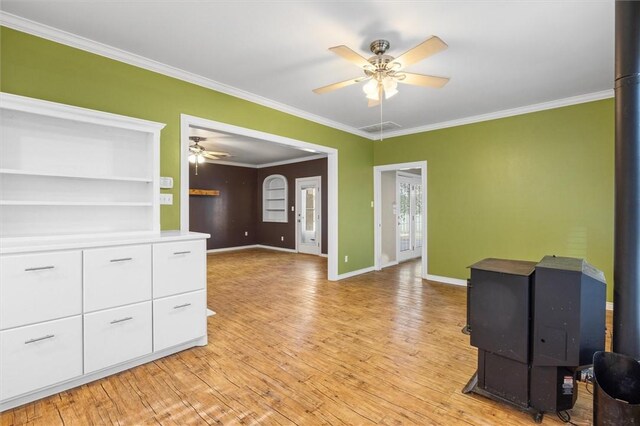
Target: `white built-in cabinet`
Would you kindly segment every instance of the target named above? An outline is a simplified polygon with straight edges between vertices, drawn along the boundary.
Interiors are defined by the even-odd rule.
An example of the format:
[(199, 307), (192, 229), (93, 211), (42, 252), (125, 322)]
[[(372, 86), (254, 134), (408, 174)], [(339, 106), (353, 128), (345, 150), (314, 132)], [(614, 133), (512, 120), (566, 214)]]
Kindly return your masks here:
[(288, 187), (286, 177), (282, 175), (270, 175), (263, 180), (263, 202), (262, 206), (263, 212), (263, 222), (288, 222), (287, 206), (288, 204)]
[(162, 124), (1, 93), (0, 103), (0, 412), (191, 347), (207, 345), (206, 314), (206, 234), (159, 230), (159, 137)]

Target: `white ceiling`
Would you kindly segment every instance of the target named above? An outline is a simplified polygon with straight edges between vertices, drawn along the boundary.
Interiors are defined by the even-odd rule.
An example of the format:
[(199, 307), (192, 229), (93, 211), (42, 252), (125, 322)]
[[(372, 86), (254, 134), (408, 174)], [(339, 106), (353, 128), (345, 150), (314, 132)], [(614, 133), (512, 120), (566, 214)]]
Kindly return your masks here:
[(227, 152), (231, 157), (224, 159), (209, 162), (224, 164), (231, 164), (247, 166), (266, 166), (275, 163), (316, 158), (321, 154), (314, 152), (310, 152), (272, 142), (240, 135), (215, 131), (201, 128), (191, 127), (190, 136), (199, 136), (208, 138), (199, 144), (209, 151)]
[(368, 108), (359, 84), (323, 96), (310, 92), (314, 88), (361, 75), (356, 67), (328, 51), (328, 47), (344, 44), (368, 57), (368, 45), (373, 39), (386, 38), (391, 42), (390, 55), (397, 56), (432, 35), (437, 35), (449, 44), (449, 49), (410, 67), (406, 71), (451, 77), (450, 83), (441, 90), (401, 85), (399, 94), (383, 105), (383, 119), (400, 124), (404, 133), (410, 129), (612, 89), (614, 52), (614, 1), (552, 1), (548, 0), (456, 1), (223, 1), (201, 0), (182, 1), (101, 0), (2, 0), (1, 10), (112, 46), (195, 74), (272, 101), (301, 115), (310, 114), (351, 130), (380, 122), (380, 108)]

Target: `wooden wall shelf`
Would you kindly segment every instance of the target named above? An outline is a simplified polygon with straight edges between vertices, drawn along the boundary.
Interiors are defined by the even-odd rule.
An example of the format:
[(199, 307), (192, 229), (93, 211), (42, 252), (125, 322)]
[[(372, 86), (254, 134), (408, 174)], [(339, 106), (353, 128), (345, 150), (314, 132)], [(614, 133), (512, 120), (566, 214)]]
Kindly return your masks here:
[(217, 190), (195, 189), (189, 189), (189, 195), (204, 196), (219, 196), (221, 191)]

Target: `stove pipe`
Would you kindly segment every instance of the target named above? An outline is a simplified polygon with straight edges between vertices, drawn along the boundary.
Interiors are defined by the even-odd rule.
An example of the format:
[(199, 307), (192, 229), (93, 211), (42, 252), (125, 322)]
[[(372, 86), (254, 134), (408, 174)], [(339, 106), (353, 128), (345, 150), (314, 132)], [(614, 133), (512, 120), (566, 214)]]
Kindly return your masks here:
[(615, 233), (614, 256), (614, 302), (613, 325), (613, 351), (640, 359), (640, 155), (640, 1), (616, 1), (615, 6)]

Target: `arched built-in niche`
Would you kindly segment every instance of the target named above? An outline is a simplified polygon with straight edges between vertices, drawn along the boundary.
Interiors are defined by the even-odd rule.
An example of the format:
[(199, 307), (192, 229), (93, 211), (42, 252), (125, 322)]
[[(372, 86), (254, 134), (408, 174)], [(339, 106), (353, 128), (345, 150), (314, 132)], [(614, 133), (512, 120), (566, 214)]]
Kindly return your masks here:
[(281, 175), (269, 175), (263, 182), (263, 222), (288, 222), (287, 208), (288, 192), (287, 180), (285, 176)]

